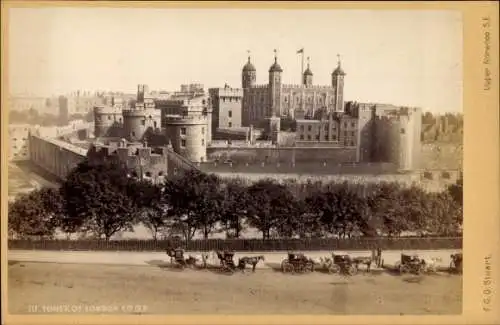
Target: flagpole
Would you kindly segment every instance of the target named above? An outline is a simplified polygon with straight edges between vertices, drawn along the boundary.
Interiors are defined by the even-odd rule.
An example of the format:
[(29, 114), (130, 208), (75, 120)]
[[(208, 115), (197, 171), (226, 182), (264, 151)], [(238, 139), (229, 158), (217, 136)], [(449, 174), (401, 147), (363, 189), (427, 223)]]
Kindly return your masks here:
[(302, 55), (301, 70), (301, 79), (302, 81), (302, 77), (304, 72), (304, 52), (302, 49), (301, 57)]

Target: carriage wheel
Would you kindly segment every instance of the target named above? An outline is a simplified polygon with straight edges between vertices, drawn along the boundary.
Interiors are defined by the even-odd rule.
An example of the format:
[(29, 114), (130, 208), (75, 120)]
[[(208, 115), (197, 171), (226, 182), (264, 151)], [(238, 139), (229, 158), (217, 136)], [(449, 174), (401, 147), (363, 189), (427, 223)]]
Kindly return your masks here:
[(400, 265), (399, 268), (400, 273), (409, 273), (410, 271), (409, 267), (406, 265)]
[(340, 273), (341, 270), (339, 265), (335, 264), (334, 265), (333, 263), (328, 266), (328, 272), (331, 274)]
[(285, 273), (292, 273), (294, 270), (293, 265), (292, 265), (287, 261), (283, 261), (282, 264), (282, 272)]
[(306, 271), (309, 272), (314, 272), (314, 264), (310, 262), (309, 261), (306, 265)]
[(346, 272), (347, 270), (348, 275), (352, 276), (357, 274), (357, 268), (353, 265), (349, 265), (351, 266), (347, 266)]

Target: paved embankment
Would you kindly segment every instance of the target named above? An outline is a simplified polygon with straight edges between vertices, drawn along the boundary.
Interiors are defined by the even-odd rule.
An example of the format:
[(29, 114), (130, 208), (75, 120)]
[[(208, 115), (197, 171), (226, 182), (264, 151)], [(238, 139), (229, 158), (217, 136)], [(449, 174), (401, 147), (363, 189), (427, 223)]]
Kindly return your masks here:
[[(118, 252), (74, 251), (10, 250), (8, 253), (8, 259), (12, 261), (21, 261), (63, 263), (97, 264), (138, 265), (157, 265), (163, 263), (169, 263), (170, 259), (165, 253), (159, 252)], [(450, 255), (461, 250), (408, 250), (406, 251), (382, 251), (382, 258), (385, 265), (393, 265), (400, 260), (401, 253), (410, 254), (417, 254), (423, 258), (430, 258), (437, 257), (441, 258), (441, 262), (437, 262), (437, 266), (446, 267), (450, 265)], [(287, 252), (235, 252), (235, 262), (239, 257), (246, 256), (254, 256), (263, 255), (265, 258), (265, 263), (259, 263), (258, 268), (270, 268), (279, 266), (282, 260), (286, 258)], [(307, 256), (316, 259), (331, 255), (331, 251), (302, 251)], [(352, 256), (371, 256), (371, 251), (335, 251), (335, 254), (348, 254)], [(217, 265), (219, 261), (211, 257), (207, 263)], [(191, 255), (199, 255), (199, 252), (186, 252), (186, 256)]]

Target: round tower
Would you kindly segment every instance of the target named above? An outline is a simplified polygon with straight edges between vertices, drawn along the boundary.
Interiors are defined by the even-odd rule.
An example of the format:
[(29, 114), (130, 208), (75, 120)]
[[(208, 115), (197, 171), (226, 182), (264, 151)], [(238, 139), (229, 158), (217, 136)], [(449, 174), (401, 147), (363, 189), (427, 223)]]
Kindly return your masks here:
[(269, 70), (269, 92), (271, 113), (267, 116), (272, 115), (281, 116), (281, 75), (283, 71), (281, 67), (277, 61), (277, 50), (274, 50), (275, 55), (273, 64)]
[(96, 106), (94, 109), (94, 117), (95, 137), (114, 137), (119, 136), (120, 130), (122, 129), (123, 123), (122, 110), (120, 107)]
[(167, 140), (172, 146), (174, 151), (184, 157), (193, 162), (206, 162), (206, 154), (208, 123), (207, 117), (203, 115), (182, 116), (178, 115), (167, 115), (164, 117), (165, 127), (165, 132)]
[(251, 62), (250, 55), (248, 57), (248, 61), (245, 65), (242, 70), (242, 87), (243, 89), (247, 88), (251, 88), (255, 85), (256, 79), (256, 70), (254, 66)]
[(161, 111), (154, 108), (154, 104), (148, 103), (137, 103), (135, 107), (136, 108), (123, 110), (123, 128), (124, 136), (128, 141), (135, 142), (144, 140), (144, 136), (149, 132), (154, 132), (161, 129)]
[(332, 73), (332, 86), (334, 89), (334, 111), (339, 112), (344, 112), (344, 101), (343, 97), (344, 83), (344, 78), (346, 74), (341, 67), (340, 55), (337, 55), (338, 59), (338, 64), (336, 69)]
[(308, 56), (307, 61), (307, 69), (304, 71), (303, 76), (303, 86), (304, 84), (307, 88), (308, 87), (312, 86), (313, 82), (313, 74), (310, 68), (310, 59)]

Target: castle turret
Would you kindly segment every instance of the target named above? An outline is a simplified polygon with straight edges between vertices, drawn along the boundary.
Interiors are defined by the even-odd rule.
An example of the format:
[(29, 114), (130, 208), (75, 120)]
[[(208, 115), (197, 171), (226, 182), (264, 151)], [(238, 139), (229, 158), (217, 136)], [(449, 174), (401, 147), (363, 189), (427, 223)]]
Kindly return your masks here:
[(310, 59), (308, 56), (307, 61), (308, 61), (307, 65), (307, 69), (304, 71), (303, 76), (303, 85), (308, 86), (312, 86), (313, 82), (313, 74), (311, 70), (310, 69)]
[(248, 88), (250, 88), (254, 86), (256, 81), (256, 70), (254, 66), (251, 62), (250, 55), (248, 57), (248, 61), (245, 65), (242, 70), (242, 87), (243, 89)]
[(274, 114), (277, 116), (281, 116), (281, 85), (282, 83), (281, 78), (281, 74), (283, 71), (277, 61), (277, 52), (278, 51), (274, 50), (275, 54), (274, 60), (274, 64), (270, 67), (269, 72), (269, 98), (270, 110), (264, 115), (270, 116)]
[(123, 125), (122, 115), (122, 111), (121, 107), (107, 106), (95, 106), (94, 109), (94, 115), (95, 137), (113, 137), (120, 136)]
[(332, 86), (334, 89), (334, 111), (339, 112), (344, 112), (344, 101), (343, 97), (344, 83), (344, 79), (345, 73), (341, 67), (340, 57), (338, 54), (338, 63), (337, 68), (333, 71), (332, 76)]

